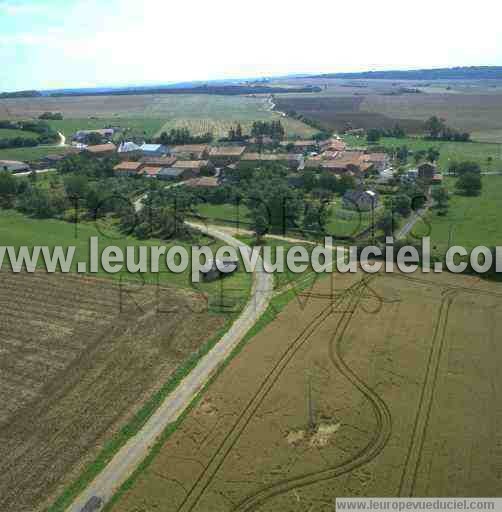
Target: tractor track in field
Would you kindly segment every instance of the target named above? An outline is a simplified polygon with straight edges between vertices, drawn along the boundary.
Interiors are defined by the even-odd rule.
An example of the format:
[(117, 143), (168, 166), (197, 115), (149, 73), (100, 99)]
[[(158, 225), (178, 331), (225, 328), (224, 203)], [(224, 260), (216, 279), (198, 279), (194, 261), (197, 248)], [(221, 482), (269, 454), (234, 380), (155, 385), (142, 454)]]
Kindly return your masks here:
[(344, 298), (365, 285), (364, 281), (359, 281), (347, 289), (339, 298), (324, 308), (301, 332), (288, 347), (265, 378), (257, 391), (243, 410), (230, 430), (226, 435), (196, 481), (192, 486), (178, 508), (178, 512), (187, 512), (193, 510), (206, 490), (213, 480), (216, 474), (262, 403), (281, 375), (283, 371), (297, 352), (310, 338), (322, 323), (333, 314), (335, 306), (340, 304)]
[(398, 496), (412, 497), (414, 493), (425, 440), (430, 417), (443, 349), (445, 341), (450, 309), (457, 294), (457, 289), (446, 290), (442, 300), (434, 332), (419, 402), (412, 433), (411, 439), (401, 477)]
[(335, 368), (340, 371), (351, 384), (359, 390), (372, 406), (377, 423), (375, 431), (369, 443), (361, 450), (349, 459), (337, 466), (294, 478), (285, 479), (265, 488), (243, 500), (234, 510), (239, 512), (255, 510), (271, 499), (292, 490), (314, 484), (318, 482), (333, 479), (352, 471), (374, 459), (385, 447), (392, 432), (392, 421), (390, 412), (385, 402), (373, 389), (363, 382), (345, 362), (341, 355), (341, 346), (345, 333), (351, 322), (354, 314), (363, 296), (360, 292), (350, 302), (340, 319), (329, 345), (330, 359)]

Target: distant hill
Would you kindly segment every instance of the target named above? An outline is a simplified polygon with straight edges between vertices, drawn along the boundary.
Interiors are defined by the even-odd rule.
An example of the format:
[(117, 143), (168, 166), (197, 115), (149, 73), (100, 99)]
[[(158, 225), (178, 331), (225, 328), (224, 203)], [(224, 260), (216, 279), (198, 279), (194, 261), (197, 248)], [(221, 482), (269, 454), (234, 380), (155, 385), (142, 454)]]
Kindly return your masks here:
[(5, 93), (0, 93), (0, 99), (9, 98), (17, 98), (38, 97), (43, 95), (38, 91), (31, 90), (29, 91), (21, 91)]
[(432, 69), (410, 70), (371, 71), (354, 73), (334, 73), (311, 76), (311, 78), (365, 79), (411, 80), (469, 80), (502, 79), (502, 67), (498, 66), (486, 66), (484, 67), (461, 67)]
[(89, 96), (112, 95), (177, 94), (198, 94), (231, 95), (266, 94), (297, 93), (320, 92), (322, 88), (313, 86), (295, 87), (276, 87), (264, 85), (202, 85), (204, 86), (186, 87), (136, 87), (109, 89), (104, 89), (70, 90), (50, 93), (49, 96), (53, 97), (72, 96)]

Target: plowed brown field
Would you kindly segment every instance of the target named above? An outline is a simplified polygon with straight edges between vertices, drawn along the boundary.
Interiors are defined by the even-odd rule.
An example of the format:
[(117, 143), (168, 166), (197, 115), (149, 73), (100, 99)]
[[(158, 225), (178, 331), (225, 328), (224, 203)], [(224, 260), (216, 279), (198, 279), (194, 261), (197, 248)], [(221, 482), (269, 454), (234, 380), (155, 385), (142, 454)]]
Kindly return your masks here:
[(0, 455), (0, 511), (31, 512), (42, 508), (46, 499), (72, 480), (84, 463), (94, 458), (99, 448), (112, 436), (156, 389), (164, 384), (177, 366), (223, 324), (222, 317), (207, 314), (203, 300), (187, 292), (167, 288), (159, 289), (152, 286), (120, 285), (110, 280), (37, 272), (33, 274), (0, 272)]

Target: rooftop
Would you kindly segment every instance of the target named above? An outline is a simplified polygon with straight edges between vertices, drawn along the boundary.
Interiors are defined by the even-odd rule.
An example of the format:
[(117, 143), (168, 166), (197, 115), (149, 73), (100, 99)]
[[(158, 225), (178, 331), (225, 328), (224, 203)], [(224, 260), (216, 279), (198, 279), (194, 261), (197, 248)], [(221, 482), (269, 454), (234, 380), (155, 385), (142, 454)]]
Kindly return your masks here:
[(116, 165), (114, 168), (115, 171), (119, 171), (123, 170), (126, 171), (135, 171), (139, 170), (142, 165), (145, 165), (141, 162), (124, 161)]
[(241, 156), (245, 150), (245, 146), (221, 146), (219, 147), (213, 147), (210, 152), (210, 155), (215, 157), (220, 156)]
[(174, 153), (191, 153), (204, 152), (208, 150), (209, 146), (206, 144), (189, 144), (185, 145), (178, 145), (171, 147), (171, 151)]
[(197, 178), (187, 181), (186, 183), (193, 187), (208, 187), (212, 188), (218, 186), (218, 179), (214, 177), (200, 177), (202, 178)]
[(191, 169), (196, 168), (200, 169), (200, 168), (208, 166), (209, 162), (208, 160), (177, 160), (175, 166), (176, 164), (176, 168), (185, 169)]
[(117, 147), (112, 143), (106, 143), (108, 144), (103, 144), (91, 146), (88, 146), (87, 149), (88, 152), (96, 154), (108, 152), (112, 152), (116, 151)]
[(177, 161), (176, 157), (166, 156), (162, 157), (145, 157), (141, 158), (141, 162), (148, 165), (152, 167), (154, 166), (161, 167), (169, 167), (173, 165)]

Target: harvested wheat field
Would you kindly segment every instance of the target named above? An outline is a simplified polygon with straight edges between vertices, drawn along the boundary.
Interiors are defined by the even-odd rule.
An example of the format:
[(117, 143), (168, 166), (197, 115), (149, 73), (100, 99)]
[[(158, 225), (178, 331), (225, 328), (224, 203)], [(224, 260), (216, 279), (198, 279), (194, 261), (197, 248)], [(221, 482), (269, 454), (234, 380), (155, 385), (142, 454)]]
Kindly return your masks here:
[(176, 367), (223, 325), (221, 317), (209, 315), (201, 298), (180, 290), (116, 283), (110, 280), (40, 272), (32, 274), (0, 272), (0, 394), (2, 405), (0, 412), (0, 511), (31, 512), (44, 509), (48, 499), (76, 476), (85, 463), (93, 459), (100, 447), (120, 429), (147, 398), (166, 381)]
[(336, 496), (496, 496), (502, 494), (502, 386), (498, 368), (502, 360), (500, 334), (502, 327), (502, 291), (498, 286), (469, 277), (449, 275), (378, 275), (362, 277), (358, 275), (333, 276), (323, 280), (280, 313), (277, 319), (251, 340), (214, 383), (183, 423), (162, 447), (156, 457), (112, 507), (113, 512), (174, 511), (180, 512), (271, 511), (312, 512), (333, 511)]

